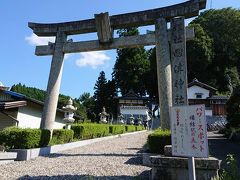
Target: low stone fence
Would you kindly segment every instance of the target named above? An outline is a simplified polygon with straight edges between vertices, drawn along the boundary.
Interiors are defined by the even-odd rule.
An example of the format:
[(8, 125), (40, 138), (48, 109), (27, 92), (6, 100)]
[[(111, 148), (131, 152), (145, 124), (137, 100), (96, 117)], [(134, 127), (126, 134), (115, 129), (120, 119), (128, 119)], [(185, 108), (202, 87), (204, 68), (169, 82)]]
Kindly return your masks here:
[(0, 164), (4, 164), (12, 162), (17, 158), (17, 153), (15, 152), (0, 152)]
[[(146, 153), (144, 154), (143, 155), (143, 165), (147, 166), (152, 168), (151, 173), (151, 180), (188, 180), (189, 175), (188, 174), (188, 158), (180, 157), (175, 157), (171, 156), (159, 155)], [(195, 158), (195, 163), (196, 179), (199, 180), (209, 180), (214, 177), (218, 177), (218, 171), (220, 168), (220, 161), (217, 159), (213, 157), (208, 157), (210, 158)], [(169, 147), (168, 150), (169, 151)]]

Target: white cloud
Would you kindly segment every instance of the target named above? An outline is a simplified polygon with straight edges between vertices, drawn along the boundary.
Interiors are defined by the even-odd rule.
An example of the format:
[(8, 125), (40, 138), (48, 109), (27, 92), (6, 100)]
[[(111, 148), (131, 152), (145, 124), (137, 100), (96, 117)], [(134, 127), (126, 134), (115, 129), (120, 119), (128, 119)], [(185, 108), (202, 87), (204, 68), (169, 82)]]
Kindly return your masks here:
[(43, 45), (47, 45), (49, 41), (50, 42), (55, 42), (55, 37), (39, 37), (36, 35), (32, 33), (30, 36), (25, 37), (25, 39), (29, 44), (34, 46)]
[[(30, 36), (25, 37), (25, 39), (30, 45), (37, 46), (42, 45), (46, 45), (49, 43), (47, 42), (51, 42), (54, 43), (55, 41), (55, 37), (39, 37), (36, 35), (32, 33)], [(68, 59), (70, 56), (70, 54), (65, 54), (64, 59)]]
[(95, 51), (93, 52), (86, 52), (80, 53), (81, 57), (80, 59), (76, 60), (76, 65), (80, 67), (90, 66), (94, 69), (95, 69), (99, 66), (105, 65), (108, 60), (110, 60), (110, 57), (105, 54), (105, 52), (101, 51)]

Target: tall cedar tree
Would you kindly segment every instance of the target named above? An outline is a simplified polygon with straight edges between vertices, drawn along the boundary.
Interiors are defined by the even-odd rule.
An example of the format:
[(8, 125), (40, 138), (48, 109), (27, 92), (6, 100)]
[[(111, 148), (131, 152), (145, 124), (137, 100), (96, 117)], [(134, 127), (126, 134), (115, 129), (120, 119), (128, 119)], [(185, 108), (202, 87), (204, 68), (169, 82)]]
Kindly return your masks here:
[(94, 88), (95, 92), (94, 93), (95, 105), (94, 111), (96, 115), (97, 119), (98, 121), (99, 119), (99, 114), (102, 110), (102, 108), (106, 106), (107, 97), (106, 90), (106, 85), (107, 81), (105, 77), (105, 72), (103, 71), (101, 71), (99, 75), (98, 79), (95, 84)]
[[(141, 95), (146, 95), (146, 73), (150, 68), (150, 64), (147, 58), (147, 54), (144, 48), (145, 47), (140, 46), (136, 48), (131, 48), (117, 49), (117, 57), (116, 62), (114, 66), (112, 76), (113, 74), (113, 79), (115, 80), (117, 88), (120, 89), (121, 94), (123, 95), (129, 92), (129, 90), (133, 89), (135, 93), (137, 93)], [(119, 37), (126, 36), (138, 35), (139, 33), (138, 29), (136, 28), (130, 28), (128, 29), (123, 29), (118, 31)]]
[(156, 102), (158, 102), (158, 86), (157, 71), (156, 54), (156, 49), (155, 47), (148, 50), (148, 59), (150, 63), (150, 67), (149, 71), (146, 72), (146, 86), (147, 94), (148, 92), (150, 98)]
[(115, 81), (113, 80), (106, 80), (104, 71), (101, 71), (97, 81), (96, 82), (94, 89), (95, 90), (94, 94), (95, 104), (94, 113), (95, 111), (97, 122), (99, 119), (99, 113), (102, 112), (102, 109), (104, 106), (107, 112), (112, 118), (113, 115), (116, 119), (117, 111), (117, 103), (115, 98), (117, 95)]

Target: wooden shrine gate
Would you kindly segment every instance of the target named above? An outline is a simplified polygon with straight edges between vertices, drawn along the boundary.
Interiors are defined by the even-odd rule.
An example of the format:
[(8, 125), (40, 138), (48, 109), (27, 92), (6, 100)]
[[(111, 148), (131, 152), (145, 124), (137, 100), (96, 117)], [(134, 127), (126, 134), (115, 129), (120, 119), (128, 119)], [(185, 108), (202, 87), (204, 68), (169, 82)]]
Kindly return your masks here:
[[(35, 54), (39, 56), (53, 55), (47, 89), (47, 94), (44, 105), (41, 124), (41, 128), (48, 129), (52, 131), (55, 118), (62, 73), (64, 54), (69, 53), (104, 50), (110, 49), (136, 47), (137, 46), (156, 45), (158, 86), (159, 96), (159, 102), (161, 109), (161, 126), (165, 129), (170, 129), (169, 107), (173, 105), (187, 104), (187, 84), (186, 40), (190, 39), (194, 37), (194, 33), (193, 29), (185, 28), (184, 23), (184, 19), (193, 17), (198, 15), (200, 10), (205, 8), (206, 4), (206, 0), (191, 0), (186, 2), (166, 7), (137, 12), (110, 16), (106, 13), (96, 14), (94, 19), (69, 22), (48, 24), (30, 23), (28, 25), (37, 36), (56, 36), (55, 43), (42, 46), (37, 46)], [(150, 25), (155, 24), (155, 33), (117, 38), (113, 38), (113, 31), (117, 29)], [(67, 41), (67, 36), (77, 34), (90, 33), (97, 32), (98, 40), (75, 42)], [(170, 30), (167, 29), (167, 22), (170, 22), (171, 26)]]

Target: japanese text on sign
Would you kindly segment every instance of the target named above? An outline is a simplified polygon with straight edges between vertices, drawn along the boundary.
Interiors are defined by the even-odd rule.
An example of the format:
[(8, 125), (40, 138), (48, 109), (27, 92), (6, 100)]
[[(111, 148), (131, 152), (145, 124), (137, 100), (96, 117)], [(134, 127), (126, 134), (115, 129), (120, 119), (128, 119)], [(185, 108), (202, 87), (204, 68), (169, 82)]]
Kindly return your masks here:
[(172, 143), (172, 154), (176, 156), (197, 157), (208, 157), (208, 149), (207, 132), (206, 125), (205, 110), (205, 106), (203, 105), (194, 105), (190, 106), (180, 106), (172, 107), (171, 110), (171, 121)]

